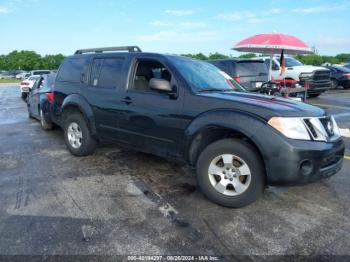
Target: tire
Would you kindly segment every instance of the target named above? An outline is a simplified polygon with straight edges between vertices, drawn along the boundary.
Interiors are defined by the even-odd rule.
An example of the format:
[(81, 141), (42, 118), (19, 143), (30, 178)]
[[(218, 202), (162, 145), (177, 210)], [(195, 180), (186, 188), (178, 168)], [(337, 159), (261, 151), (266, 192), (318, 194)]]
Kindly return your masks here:
[[(264, 166), (257, 152), (253, 146), (245, 142), (238, 139), (224, 139), (215, 142), (206, 147), (200, 155), (198, 159), (196, 167), (197, 173), (197, 181), (200, 189), (207, 198), (213, 202), (223, 206), (237, 208), (245, 206), (255, 201), (263, 192), (265, 187), (266, 181), (265, 177)], [(238, 168), (232, 165), (232, 169), (228, 171), (222, 155), (227, 159), (231, 158), (226, 156), (233, 156), (231, 163), (239, 163)], [(232, 172), (233, 169), (240, 174), (243, 171), (248, 174), (247, 170), (250, 170), (250, 176), (243, 176), (236, 173)], [(211, 175), (209, 171), (210, 168), (217, 173), (221, 175)], [(241, 181), (243, 177), (243, 182), (237, 184), (237, 180)], [(228, 184), (226, 187), (221, 185), (227, 182)], [(235, 182), (237, 185), (237, 190), (233, 185)], [(223, 167), (218, 167), (222, 161)], [(225, 191), (223, 192), (219, 192), (218, 188)], [(246, 165), (248, 169), (242, 167)], [(224, 160), (228, 163), (231, 161)], [(217, 164), (213, 165), (218, 160)], [(245, 185), (243, 187), (238, 185)]]
[(24, 100), (28, 99), (27, 98), (27, 93), (21, 93), (21, 98)]
[[(78, 156), (84, 156), (89, 155), (93, 153), (97, 145), (96, 141), (91, 135), (90, 131), (84, 118), (79, 112), (69, 112), (65, 118), (64, 125), (64, 136), (65, 142), (69, 150), (73, 155)], [(73, 134), (77, 134), (76, 136)], [(73, 142), (76, 141), (76, 143)]]
[(44, 114), (41, 108), (40, 109), (40, 124), (43, 130), (48, 131), (48, 130), (52, 130), (53, 126), (52, 123), (47, 122), (45, 118)]
[(318, 94), (308, 94), (309, 99), (310, 98), (314, 98), (318, 97), (321, 93), (316, 93)]
[(335, 79), (331, 79), (331, 89), (337, 89), (339, 85), (338, 81)]

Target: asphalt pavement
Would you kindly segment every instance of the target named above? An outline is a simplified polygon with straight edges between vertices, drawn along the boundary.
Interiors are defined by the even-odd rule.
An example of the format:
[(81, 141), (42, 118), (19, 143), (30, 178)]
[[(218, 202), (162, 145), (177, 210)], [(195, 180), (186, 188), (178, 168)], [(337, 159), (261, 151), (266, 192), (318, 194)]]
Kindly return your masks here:
[[(172, 254), (211, 255), (231, 255), (226, 260), (239, 259), (243, 255), (254, 260), (263, 256), (277, 255), (274, 259), (279, 261), (279, 255), (322, 256), (335, 255), (339, 256), (350, 255), (350, 159), (345, 159), (342, 171), (329, 179), (303, 186), (277, 188), (269, 187), (258, 201), (244, 208), (238, 209), (225, 208), (209, 202), (197, 189), (193, 169), (150, 155), (123, 149), (115, 145), (101, 145), (93, 156), (79, 158), (71, 155), (64, 144), (62, 131), (58, 128), (49, 132), (42, 131), (38, 121), (28, 118), (26, 104), (21, 100), (18, 86), (0, 85), (0, 255), (168, 255)], [(350, 91), (330, 92), (307, 102), (319, 105), (334, 114), (342, 130), (350, 129)], [(347, 150), (350, 150), (350, 138), (345, 137)]]

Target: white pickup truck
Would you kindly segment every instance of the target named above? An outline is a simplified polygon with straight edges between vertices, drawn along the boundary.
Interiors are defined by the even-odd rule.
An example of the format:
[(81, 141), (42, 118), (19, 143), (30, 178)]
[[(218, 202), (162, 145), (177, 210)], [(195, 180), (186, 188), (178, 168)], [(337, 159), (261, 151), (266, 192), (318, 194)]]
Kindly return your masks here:
[[(297, 81), (301, 86), (308, 88), (308, 97), (315, 97), (319, 96), (323, 92), (329, 90), (331, 85), (330, 76), (330, 71), (322, 67), (312, 66), (303, 64), (299, 61), (292, 57), (285, 57), (285, 62), (286, 68), (285, 72), (281, 76), (280, 71), (280, 62), (279, 64), (280, 56), (274, 56), (272, 64), (272, 79), (275, 80), (285, 80), (285, 79)], [(261, 57), (269, 67), (270, 57)]]

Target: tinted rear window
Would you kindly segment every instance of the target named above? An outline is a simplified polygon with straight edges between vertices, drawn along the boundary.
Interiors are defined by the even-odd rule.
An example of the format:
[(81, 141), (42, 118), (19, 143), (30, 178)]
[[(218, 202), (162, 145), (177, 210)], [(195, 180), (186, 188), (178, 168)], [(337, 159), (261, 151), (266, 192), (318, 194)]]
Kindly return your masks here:
[(83, 74), (87, 75), (86, 74), (88, 66), (88, 59), (84, 58), (69, 58), (64, 60), (63, 64), (62, 64), (58, 73), (57, 81), (68, 82), (76, 83), (80, 83), (82, 79)]
[(256, 75), (263, 75), (268, 74), (268, 69), (266, 65), (263, 61), (241, 61), (237, 63), (236, 64), (236, 74), (241, 76)]
[(123, 64), (123, 58), (105, 58), (103, 59), (96, 59), (94, 60), (91, 74), (91, 83), (94, 87), (95, 86), (106, 88), (115, 88), (120, 80), (120, 77)]

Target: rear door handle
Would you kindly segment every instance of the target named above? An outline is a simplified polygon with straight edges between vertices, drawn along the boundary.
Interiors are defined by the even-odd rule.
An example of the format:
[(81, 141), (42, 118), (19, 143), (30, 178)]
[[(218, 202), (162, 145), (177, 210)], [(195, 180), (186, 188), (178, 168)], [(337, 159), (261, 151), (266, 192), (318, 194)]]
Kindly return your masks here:
[(131, 104), (133, 102), (131, 98), (127, 96), (128, 97), (126, 97), (123, 99), (121, 101), (127, 104)]

